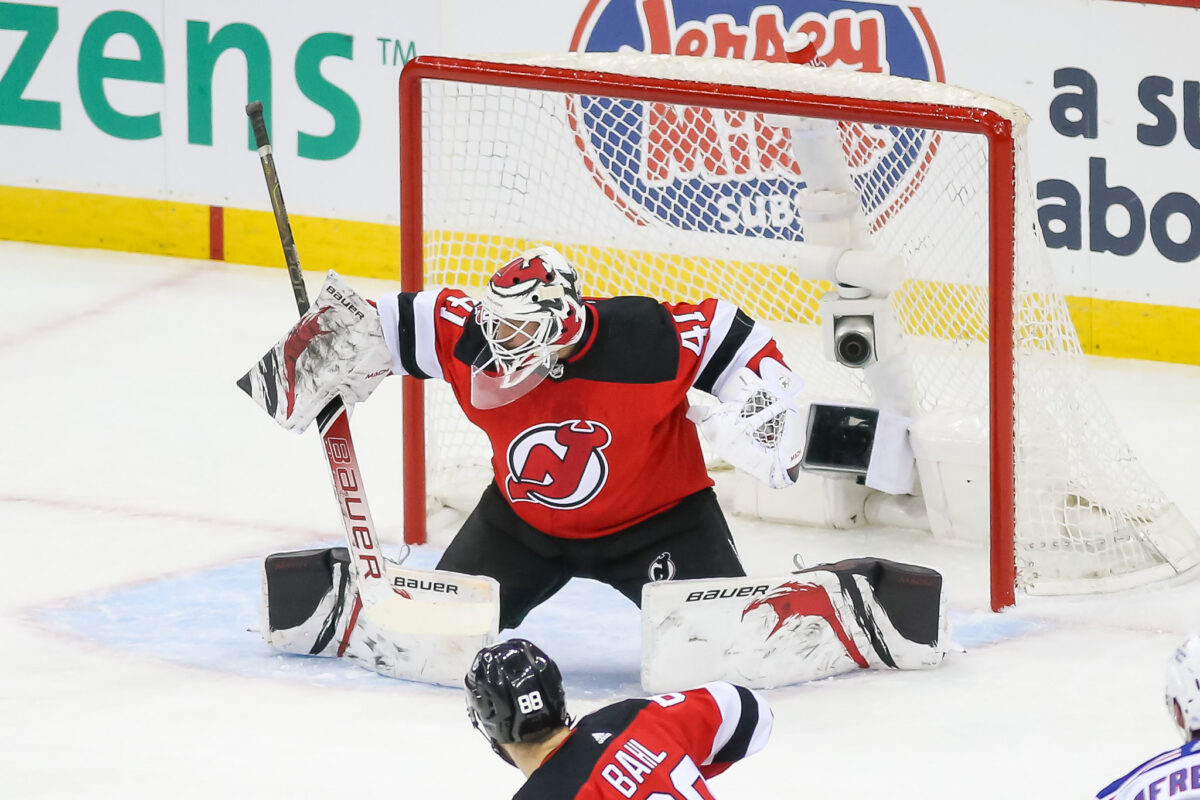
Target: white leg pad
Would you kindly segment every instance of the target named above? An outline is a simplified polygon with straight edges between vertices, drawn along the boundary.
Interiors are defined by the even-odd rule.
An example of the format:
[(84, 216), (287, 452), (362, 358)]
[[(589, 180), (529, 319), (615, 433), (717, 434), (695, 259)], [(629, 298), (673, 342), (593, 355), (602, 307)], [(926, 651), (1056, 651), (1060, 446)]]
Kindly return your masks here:
[(869, 582), (862, 575), (852, 575), (849, 587), (834, 572), (818, 569), (782, 576), (655, 582), (644, 587), (642, 605), (642, 686), (648, 692), (676, 691), (714, 680), (726, 680), (753, 688), (769, 688), (809, 681), (867, 668), (922, 669), (940, 665), (949, 641), (944, 608), (937, 607), (939, 634), (931, 644), (910, 641), (900, 634), (876, 598)]
[[(263, 570), (263, 598), (260, 617), (263, 639), (273, 648), (290, 653), (347, 658), (388, 677), (459, 687), (476, 651), (497, 641), (499, 618), (499, 584), (492, 578), (434, 570), (415, 570), (388, 563), (386, 572), (394, 593), (385, 602), (362, 608), (351, 574), (343, 562), (332, 559), (328, 584), (318, 603), (281, 623), (281, 606), (290, 600), (277, 577), (274, 590), (269, 589), (266, 561)], [(272, 601), (277, 605), (274, 620), (270, 608)]]

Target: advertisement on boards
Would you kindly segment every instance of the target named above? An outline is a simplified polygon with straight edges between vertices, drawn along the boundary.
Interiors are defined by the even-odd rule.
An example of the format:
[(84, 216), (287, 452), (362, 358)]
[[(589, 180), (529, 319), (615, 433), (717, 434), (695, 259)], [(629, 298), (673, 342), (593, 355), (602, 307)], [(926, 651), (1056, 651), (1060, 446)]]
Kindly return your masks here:
[[(900, 75), (921, 80), (943, 81), (938, 46), (920, 10), (872, 3), (851, 9), (843, 2), (800, 0), (768, 6), (726, 3), (714, 14), (714, 3), (643, 0), (636, 3), (589, 3), (577, 26), (571, 49), (580, 52), (636, 52), (785, 62), (784, 39), (798, 33), (811, 37), (823, 62), (833, 68)], [(719, 174), (686, 168), (693, 155), (692, 148), (672, 146), (668, 139), (675, 129), (666, 112), (647, 105), (648, 120), (637, 115), (618, 136), (642, 156), (630, 164), (622, 153), (595, 146), (598, 167), (617, 196), (639, 199), (642, 212), (675, 227), (803, 241), (800, 210), (792, 206), (805, 182), (788, 146), (770, 147), (756, 159), (740, 163), (714, 145), (706, 157), (725, 164)], [(934, 155), (935, 139), (931, 132), (911, 129), (901, 134), (911, 139), (902, 146), (879, 148), (863, 135), (848, 167), (874, 188), (865, 211), (874, 220), (893, 212)], [(693, 130), (715, 130), (728, 124), (700, 111)], [(580, 113), (584, 128), (594, 128), (592, 116), (623, 118), (593, 107)], [(698, 210), (696, 198), (708, 198), (708, 207)]]
[(0, 184), (50, 188), (251, 208), (263, 208), (263, 189), (243, 106), (250, 100), (263, 101), (277, 158), (289, 171), (289, 202), (297, 213), (394, 224), (398, 215), (396, 84), (404, 63), (418, 52), (438, 52), (441, 18), (436, 4), (265, 2), (131, 0), (121, 3), (0, 4)]
[[(784, 35), (798, 30), (815, 36), (824, 62), (834, 67), (955, 83), (1018, 103), (1032, 115), (1031, 148), (1040, 224), (1061, 284), (1074, 293), (1120, 301), (1172, 304), (1200, 308), (1200, 278), (1194, 265), (1200, 254), (1200, 201), (1200, 153), (1200, 83), (1184, 57), (1187, 49), (1133, 41), (1127, 31), (1152, 28), (1162, 31), (1188, 23), (1200, 28), (1200, 10), (1074, 0), (1007, 4), (1003, 10), (979, 4), (933, 0), (916, 5), (819, 0), (767, 3), (742, 0), (594, 0), (586, 5), (573, 35), (573, 51), (633, 50), (653, 53), (779, 60)], [(1037, 27), (1020, 22), (1037, 18)]]
[[(0, 3), (0, 185), (259, 210), (267, 208), (242, 107), (251, 99), (263, 99), (293, 214), (395, 227), (398, 223), (397, 80), (404, 63), (419, 54), (466, 55), (539, 51), (635, 51), (730, 58), (775, 59), (785, 33), (803, 29), (819, 39), (823, 60), (836, 67), (954, 83), (1014, 102), (1031, 113), (1030, 155), (1040, 221), (1060, 285), (1091, 321), (1110, 320), (1080, 332), (1096, 353), (1112, 351), (1100, 341), (1156, 324), (1200, 341), (1200, 79), (1189, 44), (1200, 34), (1200, 10), (1111, 0), (1015, 0), (1001, 5), (974, 0), (926, 0), (920, 3), (835, 0), (571, 0), (550, 4), (532, 0), (351, 3), (128, 0), (129, 2)], [(1200, 361), (1200, 345), (1171, 352), (1136, 350), (1143, 357)]]
[[(977, 4), (934, 1), (921, 3), (942, 47), (948, 81), (1005, 98), (1023, 106), (1032, 116), (1030, 161), (1037, 186), (1039, 217), (1060, 284), (1079, 297), (1200, 310), (1200, 153), (1197, 135), (1199, 75), (1190, 42), (1200, 33), (1200, 10), (1154, 3), (1016, 0), (985, 14)], [(1175, 338), (1200, 336), (1200, 320), (1195, 313), (1169, 316)], [(1157, 308), (1145, 308), (1124, 322), (1125, 329), (1161, 323)]]

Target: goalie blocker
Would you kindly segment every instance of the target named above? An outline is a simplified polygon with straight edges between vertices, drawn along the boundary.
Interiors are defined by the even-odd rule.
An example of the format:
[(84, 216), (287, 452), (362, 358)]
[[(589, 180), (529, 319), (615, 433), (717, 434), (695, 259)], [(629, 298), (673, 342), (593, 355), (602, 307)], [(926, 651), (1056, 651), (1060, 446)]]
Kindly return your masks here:
[(237, 385), (281, 426), (296, 432), (303, 432), (329, 403), (339, 397), (349, 406), (366, 400), (383, 379), (391, 373), (391, 362), (376, 308), (371, 302), (360, 297), (339, 275), (330, 271), (314, 304), (288, 332), (249, 370), (237, 381)]
[(940, 664), (950, 644), (940, 574), (929, 568), (877, 558), (856, 558), (809, 568), (785, 576), (658, 582), (645, 586), (642, 601), (642, 685), (649, 692), (665, 692), (714, 680), (730, 680), (754, 688), (769, 688), (808, 681), (862, 669), (927, 669)]
[(386, 578), (394, 593), (406, 602), (405, 624), (375, 625), (361, 610), (361, 604), (350, 567), (348, 548), (337, 547), (270, 554), (263, 562), (259, 628), (265, 641), (275, 649), (292, 654), (346, 658), (386, 676), (458, 687), (476, 651), (497, 641), (499, 612), (499, 586), (492, 578), (443, 571), (407, 569), (390, 561), (386, 563)]

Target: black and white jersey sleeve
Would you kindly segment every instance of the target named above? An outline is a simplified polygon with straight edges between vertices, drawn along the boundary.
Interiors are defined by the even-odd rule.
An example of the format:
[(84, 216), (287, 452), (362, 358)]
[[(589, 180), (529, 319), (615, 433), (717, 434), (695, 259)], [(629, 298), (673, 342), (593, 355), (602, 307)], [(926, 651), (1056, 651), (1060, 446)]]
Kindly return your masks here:
[(733, 373), (744, 367), (756, 370), (760, 360), (765, 357), (783, 360), (770, 330), (729, 301), (711, 298), (696, 304), (665, 304), (675, 324), (682, 351), (695, 357), (696, 361), (692, 387), (719, 397), (722, 386)]
[(443, 354), (452, 350), (472, 316), (476, 301), (458, 290), (442, 289), (393, 293), (380, 298), (377, 302), (383, 328), (384, 338), (391, 355), (393, 373), (424, 379), (445, 377), (442, 362)]
[(715, 775), (730, 764), (761, 751), (770, 737), (773, 724), (773, 715), (765, 698), (753, 690), (726, 682), (720, 681), (706, 684), (701, 688), (712, 697), (718, 709), (720, 722), (713, 736), (708, 755), (700, 765), (707, 776)]

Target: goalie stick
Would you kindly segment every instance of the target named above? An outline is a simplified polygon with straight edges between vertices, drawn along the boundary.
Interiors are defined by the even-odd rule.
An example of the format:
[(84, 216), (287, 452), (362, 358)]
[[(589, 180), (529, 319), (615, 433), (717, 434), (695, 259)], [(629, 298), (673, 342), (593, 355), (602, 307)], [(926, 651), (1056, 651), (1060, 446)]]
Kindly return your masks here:
[[(495, 625), (490, 608), (455, 607), (456, 604), (416, 603), (394, 592), (388, 580), (379, 538), (368, 505), (349, 427), (347, 409), (341, 397), (336, 397), (321, 410), (316, 419), (326, 456), (335, 495), (339, 504), (358, 592), (354, 612), (362, 604), (362, 613), (378, 626), (392, 631), (413, 633), (478, 634)], [(244, 107), (252, 127), (298, 311), (301, 317), (309, 310), (309, 301), (301, 267), (273, 158), (273, 152), (265, 124), (262, 102), (254, 101)]]

